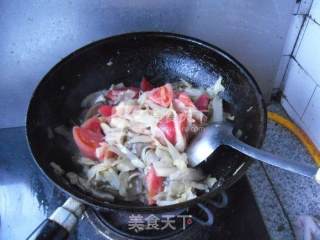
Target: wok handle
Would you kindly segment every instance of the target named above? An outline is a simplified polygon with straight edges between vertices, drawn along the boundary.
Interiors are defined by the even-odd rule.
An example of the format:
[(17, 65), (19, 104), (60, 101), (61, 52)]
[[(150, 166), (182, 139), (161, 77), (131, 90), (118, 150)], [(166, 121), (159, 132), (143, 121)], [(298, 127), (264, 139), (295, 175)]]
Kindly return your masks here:
[[(214, 222), (215, 218), (214, 217), (214, 213), (212, 209), (213, 208), (209, 208), (203, 204), (199, 203), (196, 205), (199, 211), (205, 214), (205, 217), (203, 217), (203, 214), (199, 216), (192, 215), (192, 219), (196, 222), (203, 226), (211, 226)], [(225, 208), (228, 204), (229, 200), (228, 201), (228, 197), (225, 191), (221, 191), (219, 195), (214, 199), (206, 199), (206, 203), (210, 205), (215, 209)]]
[(83, 204), (72, 198), (68, 198), (64, 204), (60, 207), (59, 207), (43, 222), (28, 236), (28, 240), (34, 239), (39, 240), (58, 240), (67, 239), (70, 233), (81, 217), (85, 207)]
[(196, 210), (201, 210), (197, 212), (203, 212), (206, 216), (204, 220), (202, 216), (195, 216), (193, 213), (192, 216), (192, 220), (193, 220), (199, 224), (203, 226), (211, 226), (214, 222), (214, 216), (212, 211), (207, 207), (203, 204), (201, 203), (197, 203), (196, 205), (198, 209)]

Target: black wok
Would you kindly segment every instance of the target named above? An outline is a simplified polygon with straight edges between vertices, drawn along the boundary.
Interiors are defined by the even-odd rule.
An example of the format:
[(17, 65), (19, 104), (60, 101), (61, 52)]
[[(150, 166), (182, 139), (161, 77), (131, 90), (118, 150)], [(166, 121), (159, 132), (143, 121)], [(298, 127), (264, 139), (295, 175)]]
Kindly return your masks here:
[[(265, 136), (266, 124), (266, 111), (261, 93), (254, 79), (243, 66), (232, 57), (218, 48), (202, 41), (184, 36), (168, 33), (145, 33), (133, 33), (116, 36), (95, 42), (76, 51), (68, 56), (51, 69), (38, 85), (32, 96), (28, 110), (26, 126), (28, 140), (33, 157), (43, 173), (61, 189), (74, 198), (85, 204), (101, 209), (114, 209), (128, 211), (153, 212), (166, 212), (188, 207), (212, 197), (229, 187), (243, 176), (246, 170), (251, 163), (250, 159), (239, 153), (226, 147), (221, 148), (215, 155), (214, 166), (206, 165), (205, 172), (209, 173), (219, 179), (219, 183), (208, 193), (204, 194), (193, 200), (173, 205), (161, 207), (143, 205), (139, 203), (129, 203), (119, 200), (112, 202), (107, 202), (92, 196), (71, 184), (62, 177), (55, 173), (49, 163), (54, 161), (67, 171), (78, 172), (78, 166), (72, 160), (74, 150), (64, 137), (54, 134), (54, 138), (47, 132), (61, 125), (69, 128), (78, 123), (79, 116), (82, 110), (80, 106), (81, 100), (90, 93), (107, 88), (113, 83), (124, 82), (127, 86), (138, 85), (144, 75), (155, 85), (177, 81), (182, 78), (197, 86), (207, 87), (215, 83), (220, 74), (222, 77), (225, 90), (222, 96), (225, 108), (235, 115), (235, 128), (242, 130), (241, 140), (253, 146), (260, 147)], [(106, 64), (111, 60), (113, 64)]]

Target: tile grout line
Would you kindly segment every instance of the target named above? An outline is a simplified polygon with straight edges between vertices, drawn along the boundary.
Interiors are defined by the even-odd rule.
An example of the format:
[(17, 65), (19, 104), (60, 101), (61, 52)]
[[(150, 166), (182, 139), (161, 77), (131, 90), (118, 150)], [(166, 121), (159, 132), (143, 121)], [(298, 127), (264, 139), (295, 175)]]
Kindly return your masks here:
[(301, 119), (302, 120), (309, 105), (312, 99), (315, 94), (317, 88), (317, 84), (314, 88), (314, 89), (311, 96), (308, 101), (306, 105), (302, 114)]
[(320, 24), (309, 12), (308, 16), (313, 22), (319, 26), (320, 26)]
[[(305, 24), (307, 24), (306, 19), (307, 19), (305, 14), (303, 17), (303, 21), (301, 25), (293, 46), (290, 54), (288, 54), (289, 58), (289, 60), (286, 66), (286, 68), (283, 75), (280, 86), (280, 89), (283, 89), (285, 84), (286, 78), (287, 77), (290, 65), (290, 61), (293, 56), (294, 53), (298, 43), (300, 39), (299, 38), (302, 33), (303, 27), (304, 29)], [(302, 36), (301, 36), (302, 38), (304, 37)], [(300, 9), (300, 4), (299, 7)], [(304, 36), (304, 31), (303, 34)]]
[[(302, 116), (300, 116), (292, 105), (288, 100), (285, 95), (283, 95), (284, 99), (293, 112), (298, 116), (298, 121), (299, 119), (300, 123), (295, 121), (295, 119), (288, 114), (286, 110), (287, 109), (284, 109), (286, 113), (289, 118), (289, 120), (293, 121), (294, 125), (295, 124), (304, 131), (306, 132), (306, 128), (305, 130), (304, 127), (307, 127), (306, 123), (303, 121)], [(303, 124), (303, 126), (299, 125), (302, 124)]]
[(295, 42), (291, 52), (290, 54), (293, 58), (294, 57), (295, 49), (296, 51), (297, 52), (299, 48), (305, 33), (309, 22), (306, 20), (308, 19), (306, 14), (302, 14), (302, 15), (299, 16), (303, 16), (303, 21), (300, 28)]
[[(302, 119), (300, 115), (288, 100), (286, 96), (287, 95), (283, 95), (283, 97), (294, 112), (294, 113), (298, 116), (299, 120), (303, 120)], [(291, 117), (290, 116), (287, 112), (286, 112), (290, 119), (291, 121), (292, 119), (294, 123), (295, 122), (293, 118)]]
[(292, 58), (296, 63), (302, 70), (315, 84), (316, 85), (318, 85), (317, 81), (313, 78), (311, 74), (307, 71), (305, 69), (299, 62), (295, 57), (296, 56), (291, 56)]

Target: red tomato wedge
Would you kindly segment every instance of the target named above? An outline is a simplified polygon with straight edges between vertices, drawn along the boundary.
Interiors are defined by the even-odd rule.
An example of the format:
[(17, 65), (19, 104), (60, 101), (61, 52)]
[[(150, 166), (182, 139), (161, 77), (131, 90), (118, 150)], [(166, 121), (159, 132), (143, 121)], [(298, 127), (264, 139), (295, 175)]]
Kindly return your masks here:
[(163, 184), (164, 178), (156, 175), (156, 172), (153, 166), (152, 165), (148, 172), (145, 179), (146, 183), (147, 193), (148, 200), (148, 204), (151, 205), (155, 204), (155, 200), (153, 200), (153, 197), (163, 190)]
[(172, 102), (173, 96), (173, 92), (172, 87), (170, 84), (166, 84), (162, 86), (154, 89), (153, 89), (150, 94), (149, 97), (152, 101), (164, 107), (168, 107)]
[[(171, 118), (164, 118), (160, 120), (158, 124), (159, 129), (163, 132), (168, 141), (172, 143), (174, 146), (176, 143), (176, 134), (174, 120)], [(182, 134), (185, 134), (187, 126), (187, 114), (185, 113), (181, 113), (178, 115), (179, 125), (180, 129)]]
[(153, 89), (154, 88), (152, 84), (144, 77), (141, 82), (140, 85), (140, 89), (143, 91), (149, 91)]
[(168, 141), (175, 145), (176, 141), (176, 133), (173, 119), (169, 118), (164, 118), (160, 120), (158, 124), (159, 129), (163, 132)]
[(184, 93), (180, 93), (178, 96), (178, 99), (183, 103), (184, 103), (185, 106), (190, 107), (195, 107), (194, 103), (192, 101), (188, 95)]
[(74, 140), (80, 151), (83, 155), (89, 158), (95, 159), (96, 158), (95, 151), (98, 146), (99, 148), (99, 144), (103, 139), (103, 135), (100, 133), (94, 132), (86, 128), (80, 127), (74, 127), (73, 130), (73, 136)]
[(85, 121), (81, 126), (81, 128), (87, 129), (92, 131), (93, 132), (102, 134), (101, 133), (100, 122), (98, 118), (95, 116), (94, 116), (90, 118)]
[(134, 92), (134, 94), (132, 98), (137, 98), (139, 94), (139, 89), (135, 87), (121, 87), (121, 88), (109, 90), (106, 95), (107, 98), (111, 100), (116, 100), (120, 93), (121, 94), (122, 94), (128, 90), (130, 90)]
[(107, 105), (103, 105), (99, 107), (98, 111), (101, 115), (105, 117), (109, 117), (115, 113), (115, 108), (111, 107), (113, 106)]
[(208, 94), (205, 93), (200, 96), (199, 97), (195, 102), (195, 106), (201, 111), (203, 112), (207, 112), (208, 111), (209, 99), (210, 101)]

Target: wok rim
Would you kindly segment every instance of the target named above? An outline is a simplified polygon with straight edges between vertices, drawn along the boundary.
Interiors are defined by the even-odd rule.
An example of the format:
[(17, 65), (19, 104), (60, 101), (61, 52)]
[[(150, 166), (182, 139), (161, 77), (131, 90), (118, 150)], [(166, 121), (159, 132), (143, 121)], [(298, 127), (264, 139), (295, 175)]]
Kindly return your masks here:
[(67, 194), (71, 197), (78, 200), (84, 204), (100, 210), (122, 210), (130, 212), (162, 212), (171, 211), (176, 209), (187, 208), (200, 202), (204, 202), (208, 199), (211, 199), (216, 196), (222, 191), (227, 189), (239, 180), (246, 172), (253, 160), (249, 158), (245, 161), (247, 161), (235, 175), (229, 178), (220, 186), (191, 200), (167, 206), (128, 206), (121, 204), (122, 205), (110, 202), (105, 202), (98, 200), (92, 196), (86, 195), (82, 192), (78, 191), (73, 191), (73, 186), (70, 187), (71, 191), (64, 185), (57, 182), (49, 176), (41, 166), (32, 150), (32, 137), (29, 128), (29, 123), (31, 120), (31, 114), (35, 97), (41, 86), (49, 77), (58, 68), (73, 57), (96, 46), (109, 41), (113, 41), (117, 39), (128, 38), (141, 35), (146, 36), (164, 38), (168, 39), (171, 38), (186, 41), (208, 49), (217, 53), (237, 67), (246, 77), (254, 89), (258, 101), (261, 117), (260, 121), (262, 125), (261, 131), (256, 142), (256, 147), (261, 147), (265, 137), (267, 125), (267, 114), (265, 102), (261, 91), (256, 81), (250, 73), (241, 63), (228, 53), (216, 46), (196, 38), (174, 33), (166, 32), (132, 32), (128, 33), (116, 35), (98, 40), (84, 46), (72, 52), (57, 63), (48, 71), (35, 88), (30, 99), (27, 111), (26, 120), (26, 136), (28, 144), (28, 148), (35, 163), (41, 171), (46, 177), (51, 182), (60, 190)]

